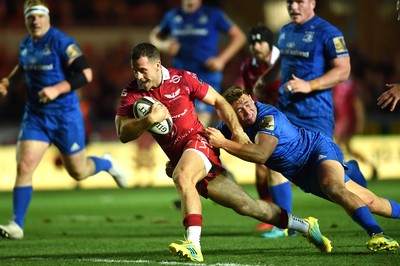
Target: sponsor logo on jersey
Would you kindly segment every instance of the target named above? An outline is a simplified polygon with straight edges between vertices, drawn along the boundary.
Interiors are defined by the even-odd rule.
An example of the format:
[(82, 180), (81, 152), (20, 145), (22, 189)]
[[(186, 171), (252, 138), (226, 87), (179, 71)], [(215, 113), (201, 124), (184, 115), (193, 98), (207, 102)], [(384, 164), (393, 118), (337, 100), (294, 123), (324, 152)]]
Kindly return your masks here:
[(313, 41), (314, 33), (313, 31), (306, 31), (304, 36), (303, 37), (302, 41), (303, 41), (307, 43), (311, 43)]
[(264, 117), (259, 124), (260, 129), (265, 130), (274, 130), (274, 116), (270, 115), (265, 117)]
[(182, 77), (183, 76), (177, 75), (175, 75), (171, 77), (170, 82), (175, 83), (179, 83)]
[(334, 45), (335, 45), (336, 53), (343, 53), (348, 51), (345, 43), (344, 37), (337, 37), (333, 39)]
[(77, 57), (81, 55), (82, 55), (82, 53), (78, 46), (76, 44), (72, 44), (68, 46), (66, 50), (66, 54), (68, 55), (69, 59), (72, 59)]
[(319, 155), (318, 157), (318, 161), (319, 161), (327, 157), (328, 156), (323, 155)]
[(176, 97), (180, 94), (180, 89), (179, 89), (174, 92), (170, 94), (165, 94), (164, 96), (169, 99), (172, 99)]

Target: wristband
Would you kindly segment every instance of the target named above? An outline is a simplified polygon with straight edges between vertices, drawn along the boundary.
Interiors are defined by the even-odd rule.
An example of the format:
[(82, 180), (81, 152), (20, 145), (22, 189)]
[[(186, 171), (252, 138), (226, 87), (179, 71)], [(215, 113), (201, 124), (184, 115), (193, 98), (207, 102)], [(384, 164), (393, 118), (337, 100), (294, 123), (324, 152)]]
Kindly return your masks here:
[(317, 79), (313, 79), (315, 80), (312, 80), (309, 82), (311, 90), (312, 91), (318, 90), (320, 88), (320, 84), (318, 80)]

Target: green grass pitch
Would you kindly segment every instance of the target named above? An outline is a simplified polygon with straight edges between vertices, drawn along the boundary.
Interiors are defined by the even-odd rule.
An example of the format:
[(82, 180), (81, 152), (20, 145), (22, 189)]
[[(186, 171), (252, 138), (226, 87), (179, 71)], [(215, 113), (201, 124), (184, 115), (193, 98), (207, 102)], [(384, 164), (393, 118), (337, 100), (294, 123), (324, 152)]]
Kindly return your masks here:
[[(173, 209), (172, 202), (178, 198), (174, 187), (164, 187), (162, 188), (134, 188), (126, 190), (84, 190), (54, 191), (35, 191), (25, 224), (25, 238), (21, 241), (0, 239), (0, 265), (193, 265), (197, 264), (172, 256), (166, 248), (170, 243), (183, 238), (184, 232), (180, 210)], [(231, 210), (219, 206), (209, 200), (203, 200), (203, 210), (202, 249), (205, 260), (204, 265), (236, 266), (253, 265), (388, 265), (400, 265), (400, 253), (380, 252), (372, 252), (366, 249), (367, 234), (348, 217), (341, 208), (333, 204), (303, 192), (294, 186), (293, 203), (294, 213), (299, 217), (313, 216), (318, 218), (322, 232), (332, 241), (333, 249), (332, 254), (322, 254), (301, 236), (272, 240), (262, 239), (254, 229), (258, 221), (238, 215)], [(377, 194), (400, 202), (400, 180), (369, 182), (369, 188)], [(375, 217), (388, 235), (400, 241), (400, 220)], [(11, 216), (12, 192), (0, 192), (0, 222), (5, 223)], [(245, 190), (255, 197), (256, 193), (253, 185), (245, 185)]]

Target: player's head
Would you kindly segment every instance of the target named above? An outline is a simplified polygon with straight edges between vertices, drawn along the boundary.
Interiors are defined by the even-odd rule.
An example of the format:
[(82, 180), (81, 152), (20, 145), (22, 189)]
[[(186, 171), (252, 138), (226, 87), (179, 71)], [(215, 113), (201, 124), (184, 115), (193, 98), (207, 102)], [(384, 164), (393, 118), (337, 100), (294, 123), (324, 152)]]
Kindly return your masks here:
[(202, 4), (202, 0), (181, 0), (182, 2), (182, 9), (187, 13), (194, 13)]
[(298, 25), (301, 25), (305, 23), (311, 19), (314, 15), (314, 11), (316, 4), (316, 0), (287, 0), (287, 9), (292, 22)]
[(274, 34), (269, 28), (262, 24), (258, 24), (249, 30), (247, 38), (250, 52), (255, 57), (257, 61), (270, 61), (266, 58), (270, 55), (273, 45)]
[(25, 24), (27, 29), (29, 33), (34, 39), (38, 39), (45, 35), (50, 28), (50, 15), (48, 7), (47, 1), (43, 0), (26, 0), (24, 4), (24, 12)]
[(149, 43), (140, 43), (134, 47), (131, 53), (131, 66), (135, 76), (140, 86), (147, 90), (149, 90), (160, 85), (162, 80), (162, 69), (159, 50), (153, 45)]
[(257, 115), (257, 109), (253, 100), (246, 90), (244, 88), (237, 86), (232, 86), (223, 92), (222, 95), (232, 106), (236, 114), (241, 125), (245, 127), (249, 126), (255, 123)]

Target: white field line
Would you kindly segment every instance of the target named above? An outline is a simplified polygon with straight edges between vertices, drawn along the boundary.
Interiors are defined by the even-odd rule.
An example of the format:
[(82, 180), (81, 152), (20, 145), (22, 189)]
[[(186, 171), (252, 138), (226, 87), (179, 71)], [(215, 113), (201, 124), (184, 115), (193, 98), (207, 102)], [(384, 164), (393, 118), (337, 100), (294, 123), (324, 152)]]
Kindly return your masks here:
[[(252, 264), (228, 263), (219, 263), (213, 264), (203, 263), (199, 264), (199, 263), (171, 261), (162, 261), (140, 260), (118, 259), (100, 259), (94, 258), (72, 259), (67, 258), (65, 259), (60, 258), (56, 259), (42, 257), (35, 257), (33, 258), (22, 258), (10, 259), (16, 261), (25, 260), (48, 261), (69, 261), (82, 262), (105, 263), (117, 263), (115, 264), (123, 263), (142, 264), (142, 265), (146, 264), (153, 265), (193, 265), (200, 266), (198, 265), (215, 266), (260, 266), (266, 264), (255, 264), (257, 265)], [(272, 264), (267, 266), (273, 266)]]

